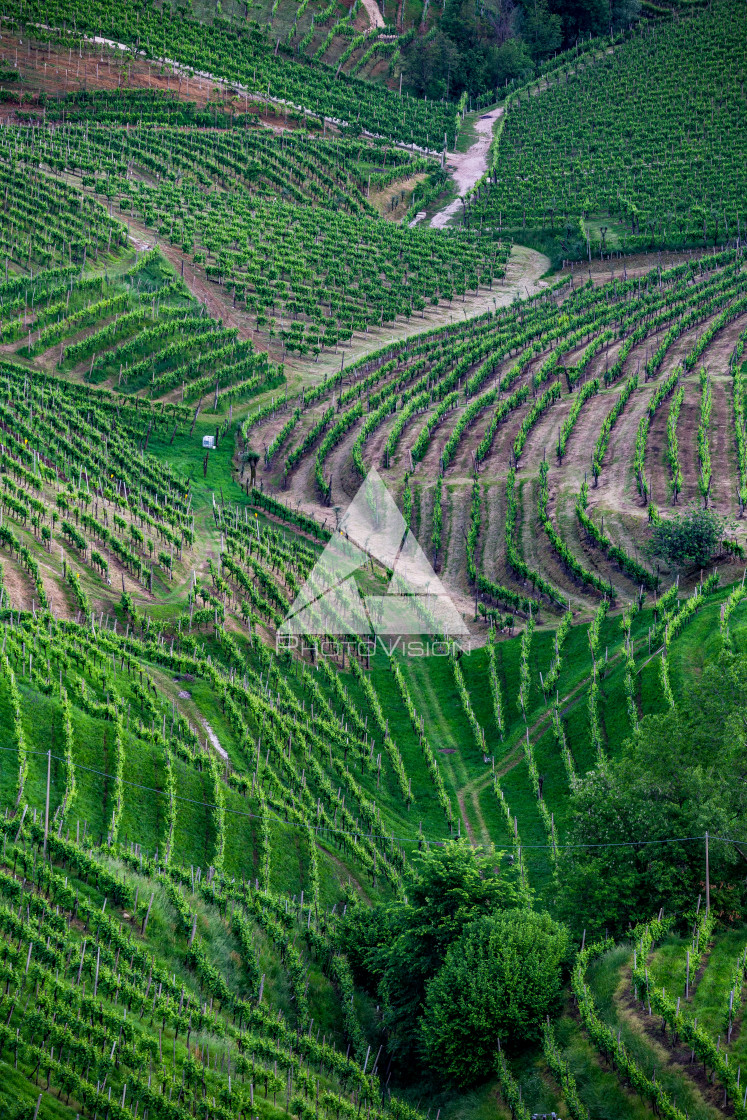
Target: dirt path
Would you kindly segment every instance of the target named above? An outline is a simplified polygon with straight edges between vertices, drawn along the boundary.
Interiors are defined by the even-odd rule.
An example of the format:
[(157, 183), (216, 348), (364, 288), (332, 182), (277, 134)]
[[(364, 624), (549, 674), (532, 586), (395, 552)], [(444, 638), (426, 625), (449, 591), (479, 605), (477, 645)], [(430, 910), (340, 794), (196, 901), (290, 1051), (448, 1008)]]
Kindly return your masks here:
[[(377, 350), (389, 342), (399, 342), (422, 333), (481, 315), (509, 305), (516, 299), (536, 294), (546, 286), (541, 277), (550, 269), (550, 259), (535, 250), (519, 245), (514, 245), (507, 263), (505, 277), (494, 283), (492, 288), (481, 286), (477, 295), (467, 295), (463, 300), (457, 298), (451, 304), (442, 299), (437, 307), (428, 306), (423, 314), (397, 318), (396, 322), (383, 327), (369, 326), (368, 332), (356, 332), (351, 342), (338, 350), (328, 350), (321, 354), (318, 361), (287, 354), (285, 358), (285, 371), (289, 381), (289, 394), (300, 389), (302, 384), (310, 385), (339, 372), (343, 351), (346, 365)], [(268, 344), (264, 335), (257, 348), (267, 350)]]
[[(703, 504), (699, 492), (699, 464), (697, 448), (697, 431), (699, 422), (701, 394), (698, 373), (694, 371), (682, 378), (680, 384), (685, 389), (677, 426), (679, 461), (683, 477), (683, 488), (677, 502), (683, 507), (692, 502)], [(668, 461), (668, 445), (667, 424), (674, 394), (672, 394), (658, 412), (651, 424), (647, 457), (651, 464), (649, 471), (652, 482), (651, 488), (661, 506), (667, 504), (667, 496), (671, 491), (671, 468)], [(672, 498), (668, 500), (672, 506)]]
[(119, 217), (128, 228), (128, 236), (132, 245), (140, 251), (147, 251), (156, 245), (181, 276), (192, 294), (206, 309), (213, 319), (222, 319), (224, 326), (237, 329), (241, 339), (250, 339), (256, 343), (260, 341), (259, 333), (249, 325), (249, 316), (232, 308), (228, 294), (224, 288), (217, 284), (207, 280), (204, 270), (195, 266), (190, 256), (167, 240), (149, 236), (148, 228), (129, 214), (123, 213)]
[(370, 19), (371, 26), (375, 28), (385, 27), (385, 22), (377, 3), (376, 0), (363, 0), (363, 5)]
[(422, 316), (400, 317), (394, 322), (383, 327), (370, 325), (368, 330), (355, 332), (351, 341), (338, 349), (324, 350), (316, 360), (283, 353), (279, 344), (253, 326), (249, 314), (232, 305), (229, 289), (208, 280), (203, 266), (196, 265), (179, 247), (153, 235), (138, 219), (124, 213), (118, 216), (127, 227), (131, 245), (142, 251), (156, 245), (181, 275), (193, 296), (205, 307), (213, 318), (223, 320), (224, 326), (237, 328), (242, 339), (250, 339), (258, 350), (267, 351), (272, 361), (284, 361), (289, 395), (339, 372), (343, 354), (345, 366), (379, 349), (389, 341), (398, 342), (413, 336), (510, 305), (515, 299), (537, 294), (545, 285), (541, 278), (550, 268), (550, 258), (528, 247), (513, 245), (506, 266), (505, 277), (495, 281), (492, 289), (482, 285), (476, 294), (448, 303), (442, 299), (437, 307), (428, 306)]
[[(472, 847), (482, 846), (488, 851), (492, 845), (492, 840), (479, 803), (479, 797), (482, 792), (493, 780), (493, 773), (489, 771), (479, 776), (457, 791), (457, 798), (461, 818), (464, 823), (468, 838)], [(467, 799), (469, 799), (472, 814), (480, 831), (478, 836), (468, 814)]]
[[(495, 294), (488, 297), (490, 305), (482, 310), (493, 310), (494, 303), (507, 304), (514, 295), (537, 290), (540, 286), (539, 278), (550, 263), (543, 255), (523, 247), (514, 247), (507, 270), (506, 286), (495, 290)], [(321, 506), (313, 479), (313, 449), (292, 470), (287, 481), (286, 497), (294, 503), (299, 501), (304, 511), (318, 517), (329, 516), (329, 508)], [(333, 477), (333, 485), (336, 497), (349, 499), (351, 489), (357, 489), (358, 479), (349, 477), (350, 449), (359, 431), (359, 425), (355, 425), (334, 451), (326, 466)], [(263, 472), (265, 483), (273, 488), (280, 485), (281, 466), (289, 451), (302, 440), (309, 426), (317, 421), (332, 398), (324, 398), (304, 419), (289, 441), (278, 453), (269, 472)], [(456, 411), (444, 419), (429, 446), (428, 462), (418, 465), (417, 476), (424, 479), (437, 469), (442, 446), (458, 416)], [(396, 417), (392, 416), (366, 441), (364, 455), (366, 462), (380, 466), (384, 446)], [(422, 423), (420, 419), (403, 437), (387, 481), (396, 483), (409, 465), (407, 451)], [(284, 411), (257, 429), (255, 443), (263, 449), (288, 418)], [(353, 356), (358, 357), (381, 346), (382, 336), (397, 337), (399, 333), (396, 328), (383, 332), (373, 331), (361, 338), (362, 346), (355, 348)], [(489, 421), (492, 409), (488, 409), (465, 441), (467, 453)], [(325, 369), (325, 362), (306, 364), (305, 383), (316, 384), (321, 379), (319, 371)], [(403, 321), (402, 335), (433, 329), (434, 322)], [(512, 440), (518, 419), (514, 418), (514, 424), (502, 426), (496, 437), (496, 446), (501, 446), (510, 426)], [(339, 362), (333, 353), (329, 355), (335, 362), (334, 372), (339, 371)], [(190, 271), (185, 269), (185, 280), (191, 281)], [(478, 310), (473, 304), (467, 308), (473, 314)], [(445, 530), (444, 543), (449, 539)]]
[(203, 717), (201, 717), (201, 723), (203, 728), (206, 732), (211, 743), (214, 749), (224, 761), (228, 761), (229, 756), (225, 749), (221, 745), (219, 740), (215, 732), (209, 722)]
[(499, 106), (479, 118), (475, 125), (475, 130), (478, 134), (478, 138), (465, 153), (453, 152), (447, 157), (446, 166), (451, 172), (458, 191), (458, 196), (431, 219), (430, 225), (434, 228), (443, 228), (450, 222), (459, 209), (463, 197), (482, 177), (486, 172), (489, 149), (492, 141), (495, 121), (503, 114), (503, 107)]
[(618, 984), (613, 997), (614, 1008), (620, 1021), (625, 1023), (649, 1048), (659, 1068), (667, 1068), (688, 1084), (694, 1100), (702, 1111), (719, 1112), (723, 1108), (722, 1100), (723, 1088), (720, 1081), (712, 1082), (699, 1062), (693, 1061), (691, 1049), (679, 1038), (667, 1030), (659, 1017), (646, 1012), (645, 1006), (634, 999), (629, 962), (620, 971)]
[(5, 594), (4, 599), (4, 606), (8, 605), (7, 601), (9, 596), (12, 609), (29, 611), (35, 595), (38, 602), (38, 594), (31, 579), (26, 572), (3, 554), (0, 559), (3, 567), (2, 576)]
[(737, 497), (739, 488), (739, 469), (737, 460), (732, 382), (728, 376), (717, 374), (711, 378), (713, 405), (711, 428), (709, 435), (713, 471), (710, 501), (720, 511), (735, 515), (738, 507)]

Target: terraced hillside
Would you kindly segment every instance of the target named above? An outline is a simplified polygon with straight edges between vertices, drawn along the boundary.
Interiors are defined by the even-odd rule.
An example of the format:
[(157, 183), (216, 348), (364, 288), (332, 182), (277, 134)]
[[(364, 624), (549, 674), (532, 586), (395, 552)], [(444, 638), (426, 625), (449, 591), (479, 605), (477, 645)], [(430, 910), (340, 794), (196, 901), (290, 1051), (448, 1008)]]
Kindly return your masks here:
[[(349, 77), (330, 66), (312, 64), (322, 59), (299, 59), (270, 42), (256, 24), (246, 29), (224, 20), (203, 23), (168, 8), (149, 4), (130, 9), (105, 2), (82, 9), (76, 4), (43, 5), (6, 8), (5, 15), (36, 25), (33, 36), (44, 44), (79, 48), (75, 77), (79, 77), (83, 40), (99, 39), (96, 53), (109, 44), (118, 50), (118, 43), (136, 57), (139, 51), (180, 73), (183, 79), (213, 79), (227, 81), (241, 92), (288, 103), (319, 118), (328, 117), (356, 130), (363, 129), (409, 144), (440, 150), (444, 135), (455, 135), (456, 105), (427, 102), (420, 99), (403, 98), (375, 84)], [(73, 82), (72, 67), (68, 65), (65, 81)], [(334, 16), (337, 5), (326, 18)]]
[[(742, 1029), (745, 965), (744, 714), (747, 692), (743, 514), (747, 496), (747, 290), (739, 162), (743, 10), (729, 0), (665, 10), (604, 40), (586, 39), (511, 81), (479, 123), (462, 102), (401, 96), (397, 81), (412, 22), (448, 21), (452, 12), (385, 7), (399, 34), (380, 25), (377, 6), (268, 5), (36, 4), (5, 6), (0, 51), (0, 749), (0, 1115), (15, 1120), (279, 1120), (472, 1120), (553, 1114), (574, 1120), (706, 1120), (747, 1115)], [(377, 636), (405, 577), (416, 579), (418, 632), (365, 642), (356, 623)], [(700, 110), (685, 123), (674, 89), (694, 88)], [(310, 634), (293, 627), (309, 602), (321, 624)], [(328, 599), (322, 574), (344, 569)], [(479, 181), (494, 125), (492, 171)], [(662, 244), (680, 252), (621, 255)]]
[(268, 412), (251, 413), (243, 433), (265, 457), (264, 478), (320, 517), (325, 505), (346, 505), (371, 466), (381, 469), (397, 493), (422, 546), (466, 600), (520, 613), (588, 609), (600, 596), (623, 603), (659, 586), (661, 574), (647, 560), (643, 549), (650, 529), (673, 503), (701, 502), (730, 516), (741, 513), (744, 497), (742, 358), (747, 320), (742, 252), (731, 250), (661, 270), (637, 271), (600, 284), (568, 274), (531, 301), (368, 354), (319, 388)]
[(472, 219), (527, 237), (527, 232), (586, 242), (594, 252), (714, 245), (741, 235), (747, 221), (742, 163), (736, 154), (745, 147), (744, 120), (745, 12), (743, 4), (723, 0), (689, 17), (642, 27), (626, 43), (601, 48), (582, 68), (572, 61), (552, 72), (540, 97), (532, 86), (508, 99), (504, 126), (494, 145), (492, 170), (472, 197)]
[[(697, 412), (715, 393), (716, 376), (687, 380), (694, 349), (706, 355), (726, 331), (731, 401), (739, 403), (742, 259), (733, 251), (609, 285), (560, 284), (525, 304), (471, 322), (469, 340), (455, 327), (394, 349), (279, 410), (276, 401), (249, 413), (235, 457), (225, 410), (217, 414), (218, 447), (196, 456), (195, 439), (217, 425), (189, 404), (151, 402), (136, 391), (114, 394), (64, 375), (70, 347), (88, 344), (82, 366), (95, 381), (90, 357), (153, 337), (151, 371), (211, 354), (212, 327), (162, 257), (117, 249), (104, 276), (59, 266), (7, 281), (2, 294), (8, 307), (3, 504), (4, 710), (9, 735), (1, 778), (9, 844), (16, 839), (40, 875), (48, 771), (50, 852), (62, 883), (67, 864), (115, 870), (117, 912), (111, 919), (112, 955), (125, 934), (159, 963), (165, 942), (181, 972), (170, 993), (171, 1072), (157, 1046), (155, 1007), (143, 1039), (162, 1083), (177, 1086), (182, 1063), (185, 1107), (203, 1094), (200, 1065), (219, 1054), (213, 1081), (230, 1116), (240, 1107), (225, 1096), (246, 1092), (247, 1048), (217, 1018), (199, 1026), (205, 1041), (187, 1052), (175, 1001), (219, 999), (221, 1015), (244, 1007), (255, 1038), (271, 1028), (256, 978), (276, 975), (278, 1005), (291, 1021), (329, 1024), (330, 1038), (363, 1061), (381, 1025), (364, 991), (355, 1000), (332, 916), (355, 900), (395, 897), (406, 888), (412, 853), (425, 842), (460, 837), (502, 853), (509, 874), (551, 906), (561, 905), (559, 877), (575, 874), (573, 805), (578, 790), (623, 754), (626, 739), (678, 703), (695, 665), (715, 659), (723, 642), (743, 648), (738, 608), (745, 589), (717, 590), (729, 567), (679, 590), (660, 573), (630, 570), (635, 557), (600, 557), (599, 585), (572, 575), (543, 544), (532, 588), (506, 560), (502, 586), (484, 563), (480, 535), (501, 516), (489, 496), (501, 490), (526, 519), (521, 482), (535, 430), (568, 400), (565, 418), (583, 414), (606, 392), (602, 369), (589, 379), (573, 347), (607, 362), (610, 405), (632, 383), (619, 417), (641, 396), (632, 432), (670, 381), (671, 347), (681, 356), (672, 371), (695, 388)], [(324, 494), (339, 432), (350, 433), (352, 467), (332, 470), (336, 486), (378, 439), (384, 477), (397, 471), (397, 427), (377, 431), (381, 417), (413, 435), (413, 463), (426, 463), (434, 437), (446, 550), (423, 526), (434, 519), (407, 459), (402, 509), (470, 619), (476, 587), (483, 645), (468, 656), (421, 660), (381, 654), (359, 661), (340, 645), (335, 659), (299, 660), (273, 652), (271, 640), (329, 537), (331, 510), (309, 500), (306, 513), (272, 484), (307, 471), (311, 496)], [(490, 475), (490, 452), (464, 481), (466, 532), (460, 543), (447, 497), (461, 430), (485, 421), (507, 439), (515, 466)], [(20, 1067), (30, 1079), (49, 1068), (51, 1085), (96, 1110), (96, 1096), (83, 1051), (36, 1050), (35, 1033), (21, 1049)], [(563, 1062), (584, 1054), (577, 1090), (586, 1101), (611, 1088), (574, 1024), (559, 1021), (556, 1038)], [(112, 1067), (109, 1080), (128, 1117), (151, 1100), (135, 1038), (132, 1057)], [(568, 1100), (567, 1076), (548, 1037), (541, 1094), (531, 1068), (517, 1074), (538, 1102)], [(37, 961), (40, 998), (55, 966), (75, 989), (86, 930), (72, 922), (77, 944), (58, 938), (60, 959)], [(627, 1073), (645, 1099), (701, 1099), (677, 1063), (656, 1091)], [(101, 1029), (119, 1032), (117, 963), (105, 959)], [(263, 489), (252, 487), (245, 449), (282, 422), (277, 444), (257, 466)], [(225, 953), (245, 955), (249, 943), (261, 957), (250, 990)], [(598, 452), (599, 485), (581, 490), (576, 517), (582, 528), (593, 498), (603, 494), (606, 461)], [(647, 379), (621, 368), (626, 355), (644, 342), (649, 346)], [(630, 498), (632, 540), (652, 513), (637, 492)], [(275, 1089), (295, 1113), (292, 1054)], [(537, 460), (536, 492), (542, 501), (555, 442)], [(161, 926), (142, 929), (150, 893), (162, 900)], [(275, 376), (264, 354), (248, 351), (260, 379)], [(194, 914), (202, 925), (205, 956), (192, 951)], [(689, 475), (682, 455), (682, 488), (702, 482), (703, 463)], [(33, 294), (35, 315), (50, 321), (21, 334)], [(28, 976), (17, 930), (13, 977)], [(635, 1115), (636, 1103), (623, 1088), (617, 1115)], [(387, 570), (374, 562), (368, 586), (384, 588)], [(694, 841), (689, 858), (697, 883), (703, 841)], [(36, 903), (42, 939), (55, 913)], [(498, 1064), (502, 1095), (510, 1102), (513, 1080)], [(274, 1050), (263, 1041), (264, 1068), (276, 1075)], [(26, 890), (17, 862), (7, 891)], [(223, 917), (210, 917), (213, 894), (226, 900)], [(646, 1047), (624, 1058), (648, 1070)], [(572, 627), (571, 602), (592, 624)], [(259, 930), (243, 934), (236, 905)], [(330, 987), (306, 986), (321, 967)], [(605, 1051), (591, 1017), (583, 1029)], [(291, 951), (294, 929), (307, 947)], [(509, 634), (526, 617), (521, 639)]]

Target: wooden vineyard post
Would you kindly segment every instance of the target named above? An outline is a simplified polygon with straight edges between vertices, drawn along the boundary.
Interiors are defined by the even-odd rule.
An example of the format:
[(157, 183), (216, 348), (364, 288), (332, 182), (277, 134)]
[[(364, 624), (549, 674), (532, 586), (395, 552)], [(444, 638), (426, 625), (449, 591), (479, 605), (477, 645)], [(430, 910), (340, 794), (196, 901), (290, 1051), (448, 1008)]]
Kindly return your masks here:
[(688, 948), (686, 956), (686, 983), (685, 998), (689, 1000), (689, 989), (690, 967), (690, 952)]
[(154, 899), (154, 891), (151, 896), (151, 897), (143, 923), (141, 929), (141, 933), (145, 934), (149, 917)]
[(709, 865), (709, 835), (707, 830), (705, 836), (705, 862), (706, 884), (706, 913), (710, 913), (710, 888)]
[(43, 855), (46, 856), (47, 849), (49, 826), (50, 783), (51, 773), (51, 750), (47, 751), (47, 769), (46, 792), (45, 815), (44, 843), (43, 848)]

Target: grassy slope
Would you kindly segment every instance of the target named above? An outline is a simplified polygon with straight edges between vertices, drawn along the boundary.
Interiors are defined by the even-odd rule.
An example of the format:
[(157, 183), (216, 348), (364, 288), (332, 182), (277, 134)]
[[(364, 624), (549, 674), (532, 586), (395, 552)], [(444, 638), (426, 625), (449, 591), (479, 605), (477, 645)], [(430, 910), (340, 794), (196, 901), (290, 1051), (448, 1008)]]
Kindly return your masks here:
[[(200, 985), (194, 973), (185, 966), (185, 934), (179, 931), (177, 914), (162, 885), (137, 873), (115, 858), (104, 861), (112, 872), (133, 888), (138, 888), (141, 900), (137, 919), (142, 919), (144, 909), (142, 900), (154, 895), (145, 938), (140, 935), (137, 923), (118, 907), (109, 905), (108, 911), (145, 949), (154, 953), (159, 964), (190, 994), (200, 993)], [(198, 895), (189, 895), (189, 906), (197, 918), (197, 932), (209, 960), (221, 973), (230, 991), (245, 999), (252, 997), (242, 968), (238, 943), (214, 905), (210, 905)], [(264, 1002), (278, 1010), (291, 1025), (296, 1020), (289, 979), (277, 949), (257, 925), (253, 925), (252, 935), (261, 971), (265, 977)], [(330, 981), (322, 975), (317, 965), (309, 958), (309, 1009), (316, 1026), (340, 1048), (345, 1044), (339, 1002)], [(4, 1106), (34, 1105), (43, 1082), (37, 1085), (13, 1067), (12, 1058), (7, 1051), (0, 1060), (0, 1112), (5, 1116)], [(69, 1107), (50, 1093), (44, 1093), (40, 1116), (43, 1120), (72, 1119), (81, 1112), (74, 1099)], [(105, 900), (99, 890), (71, 873), (70, 880), (80, 895), (101, 907)], [(221, 1050), (225, 1044), (219, 1037), (199, 1032), (193, 1036), (192, 1052), (197, 1055), (197, 1047)], [(261, 1081), (257, 1078), (256, 1114), (266, 1117), (279, 1116), (283, 1110), (272, 1108), (258, 1089)], [(142, 1037), (161, 1035), (159, 1029), (147, 1016), (134, 1019), (136, 1032)], [(167, 1071), (171, 1061), (173, 1028), (163, 1031), (163, 1049)], [(174, 1051), (180, 1064), (186, 1055), (184, 1039), (177, 1037)], [(85, 933), (78, 923), (72, 923), (72, 933), (79, 941)], [(113, 1001), (103, 997), (109, 1011), (118, 1013)]]
[[(408, 660), (403, 665), (416, 708), (422, 711), (450, 793), (463, 801), (476, 838), (505, 845), (508, 840), (492, 794), (489, 769), (484, 766), (461, 708), (450, 664), (445, 658)], [(398, 820), (401, 835), (414, 837), (422, 820), (424, 835), (444, 835), (445, 828), (405, 710), (382, 654), (374, 662), (372, 677), (412, 780), (416, 801), (410, 814), (403, 814), (386, 779), (377, 794), (386, 818)], [(505, 744), (499, 744), (493, 721), (484, 650), (476, 651), (462, 662), (476, 717), (495, 745), (497, 761), (511, 751), (524, 729), (514, 701), (518, 687), (518, 638), (501, 642), (499, 662), (509, 727)], [(560, 1022), (559, 1037), (595, 1116), (637, 1117), (647, 1115), (598, 1064), (570, 1014)], [(671, 647), (673, 685), (678, 692), (687, 682), (686, 664), (696, 667), (717, 648), (718, 601), (710, 602)], [(162, 837), (163, 819), (157, 800), (127, 791), (122, 833), (152, 851)], [(32, 750), (53, 748), (60, 734), (58, 706), (52, 701), (28, 691), (21, 680), (27, 737)], [(546, 843), (523, 763), (505, 774), (503, 785), (526, 843)], [(301, 842), (277, 825), (273, 837), (273, 885), (294, 894), (304, 886), (304, 855)], [(99, 771), (108, 769), (111, 727), (74, 709), (76, 750), (80, 763)], [(528, 1107), (534, 1109), (561, 1108), (560, 1095), (537, 1053), (517, 1069)], [(177, 827), (178, 847), (191, 853), (187, 862), (209, 862), (210, 825), (203, 809), (184, 811), (180, 802)], [(97, 776), (80, 771), (77, 812), (96, 839), (104, 829), (110, 808)], [(546, 794), (562, 830), (566, 781), (548, 733), (537, 737), (535, 752), (546, 781)], [(603, 686), (608, 700), (604, 712), (608, 751), (616, 753), (626, 733), (619, 666), (611, 667)], [(565, 649), (559, 692), (565, 696), (584, 680), (588, 671), (586, 627), (572, 628)], [(591, 978), (605, 1015), (616, 1016), (615, 991), (625, 952), (620, 949), (594, 967)], [(704, 1008), (722, 998), (724, 981), (739, 950), (741, 934), (734, 934), (713, 957), (722, 963), (698, 996)], [(162, 782), (162, 763), (156, 752), (140, 745), (128, 751), (128, 779), (157, 788)], [(444, 1115), (450, 1120), (478, 1117), (493, 1106), (493, 1090), (488, 1087), (468, 1097), (443, 1098)], [(246, 870), (255, 843), (251, 824), (237, 817), (229, 830), (227, 864)], [(592, 763), (590, 750), (583, 751), (586, 715), (583, 688), (568, 715), (567, 731), (580, 770)], [(31, 805), (42, 808), (46, 759), (32, 755), (27, 789)], [(176, 760), (178, 793), (200, 800), (210, 795), (201, 786), (200, 776)], [(530, 658), (534, 679), (552, 657), (552, 632), (537, 631)], [(656, 666), (648, 665), (641, 674), (641, 699), (643, 708), (658, 708)], [(209, 695), (195, 691), (195, 699), (231, 749), (231, 737)], [(4, 754), (0, 766), (0, 794), (7, 805), (15, 787), (15, 759)], [(626, 1028), (643, 1064), (656, 1061), (656, 1052), (632, 1024)], [(613, 659), (621, 638), (616, 617), (606, 620), (602, 642)], [(312, 973), (312, 987), (320, 1016), (334, 1017), (334, 1004)], [(547, 861), (538, 854), (529, 861), (529, 873), (536, 888), (548, 881)], [(280, 1004), (286, 997), (283, 978), (267, 958), (268, 982), (275, 986)], [(326, 860), (321, 871), (327, 900), (339, 895), (329, 880), (338, 876)], [(536, 686), (531, 695), (530, 725), (535, 726), (543, 703)], [(0, 726), (8, 727), (7, 697), (0, 692)], [(635, 622), (638, 635), (646, 633), (650, 612), (644, 611)], [(733, 626), (737, 645), (747, 646), (747, 627)], [(226, 792), (227, 806), (245, 810), (239, 796)], [(59, 795), (62, 777), (53, 770), (53, 805)], [(679, 1073), (670, 1073), (675, 1091), (686, 1095)], [(695, 1099), (690, 1116), (705, 1119), (713, 1113), (699, 1110)], [(361, 700), (352, 681), (348, 687), (355, 698)]]
[[(416, 709), (425, 715), (427, 732), (453, 804), (461, 806), (476, 840), (506, 848), (510, 840), (492, 788), (492, 769), (483, 762), (463, 712), (448, 659), (403, 659), (402, 665)], [(519, 638), (499, 641), (498, 664), (508, 731), (502, 743), (496, 731), (488, 680), (486, 651), (480, 648), (461, 661), (473, 708), (499, 770), (515, 762), (500, 779), (525, 844), (547, 844), (520, 747), (525, 729), (516, 701), (519, 684)], [(415, 801), (410, 813), (404, 813), (387, 764), (380, 789), (373, 788), (386, 822), (400, 836), (415, 839), (421, 823), (425, 836), (442, 837), (449, 834), (405, 709), (383, 653), (372, 661), (372, 678), (412, 782)], [(193, 479), (194, 503), (205, 549), (217, 544), (212, 531), (212, 495), (231, 503), (240, 499), (240, 488), (232, 473), (230, 439), (211, 457), (206, 480), (199, 469), (202, 433), (213, 428), (212, 420), (200, 417), (194, 435), (151, 441), (151, 450)], [(545, 795), (562, 841), (567, 803), (567, 779), (553, 739), (541, 718), (544, 708), (538, 673), (547, 671), (553, 658), (553, 632), (547, 628), (535, 631), (530, 657), (532, 680), (528, 717), (538, 766), (545, 779)], [(558, 686), (568, 736), (579, 773), (593, 765), (586, 704), (589, 659), (587, 626), (572, 627), (562, 652), (563, 665)], [(602, 1071), (570, 1014), (561, 1023), (558, 1034), (596, 1116), (645, 1116), (637, 1102), (628, 1098), (612, 1075)], [(718, 610), (724, 591), (705, 605), (670, 648), (672, 684), (676, 695), (718, 649)], [(628, 732), (618, 655), (622, 637), (617, 616), (610, 616), (603, 625), (601, 646), (609, 651), (608, 672), (602, 683), (602, 713), (608, 753), (615, 755)], [(152, 851), (163, 841), (164, 817), (158, 798), (127, 788), (121, 835)], [(305, 856), (302, 840), (278, 822), (272, 835), (272, 884), (295, 895), (305, 885)], [(27, 689), (21, 677), (26, 732), (32, 751), (54, 750), (61, 737), (59, 705)], [(201, 807), (178, 803), (176, 846), (185, 862), (208, 864), (213, 839), (209, 814)], [(110, 769), (111, 726), (73, 708), (76, 755), (80, 765), (105, 772)], [(76, 817), (97, 840), (111, 813), (108, 788), (99, 775), (79, 770)], [(562, 1099), (537, 1054), (518, 1070), (529, 1108), (560, 1108)], [(242, 815), (228, 818), (226, 866), (252, 874), (256, 838), (253, 822)], [(158, 790), (163, 787), (163, 761), (157, 750), (128, 743), (127, 779)], [(191, 686), (195, 708), (210, 722), (236, 766), (245, 765), (219, 707), (204, 684)], [(494, 1089), (488, 1087), (467, 1097), (443, 1098), (444, 1117), (465, 1120), (495, 1108)], [(178, 794), (199, 803), (210, 799), (206, 778), (175, 759)], [(652, 661), (639, 672), (641, 712), (662, 710), (657, 665)], [(340, 896), (340, 877), (346, 875), (334, 853), (322, 858), (323, 900), (329, 904)], [(42, 810), (46, 761), (42, 754), (31, 756), (27, 793), (31, 805)], [(17, 772), (13, 753), (0, 753), (0, 796), (4, 805), (12, 802)], [(547, 850), (537, 849), (527, 854), (530, 879), (536, 890), (550, 884)], [(317, 1023), (335, 1015), (334, 1003), (312, 969), (310, 989), (319, 1005)], [(643, 649), (652, 614), (648, 607), (635, 618), (633, 634)], [(599, 969), (599, 986), (611, 1015), (614, 1010), (609, 990), (614, 963)], [(270, 952), (264, 962), (281, 1004), (287, 996), (282, 975), (272, 965)], [(747, 648), (747, 627), (737, 611), (732, 624), (737, 648)], [(184, 589), (175, 585), (155, 611), (167, 613), (183, 596)], [(348, 677), (347, 688), (371, 723), (373, 717), (353, 678)], [(226, 807), (246, 814), (248, 805), (236, 794), (226, 790)], [(9, 726), (8, 698), (0, 688), (0, 728)], [(52, 807), (61, 794), (62, 774), (52, 768)], [(723, 972), (730, 970), (735, 946), (724, 950)], [(724, 986), (716, 976), (714, 990)]]

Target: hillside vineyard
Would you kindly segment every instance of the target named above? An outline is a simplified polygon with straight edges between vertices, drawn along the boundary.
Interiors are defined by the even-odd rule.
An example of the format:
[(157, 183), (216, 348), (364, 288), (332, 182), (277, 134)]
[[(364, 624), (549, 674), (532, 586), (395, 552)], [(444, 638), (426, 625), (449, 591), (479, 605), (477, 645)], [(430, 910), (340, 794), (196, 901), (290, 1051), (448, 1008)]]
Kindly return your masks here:
[(610, 5), (408, 0), (131, 0), (8, 0), (0, 27), (0, 1120), (623, 1120), (747, 1118), (747, 899), (745, 517), (747, 503), (746, 12), (743, 0), (614, 0)]
[(746, 219), (742, 153), (745, 145), (745, 10), (742, 4), (713, 4), (696, 20), (675, 20), (638, 32), (612, 52), (605, 51), (594, 66), (594, 79), (570, 66), (553, 74), (543, 97), (515, 94), (494, 156), (487, 189), (473, 207), (473, 216), (513, 229), (557, 226), (595, 218), (616, 230), (629, 251), (655, 244), (672, 248), (694, 244), (721, 243), (743, 235)]

